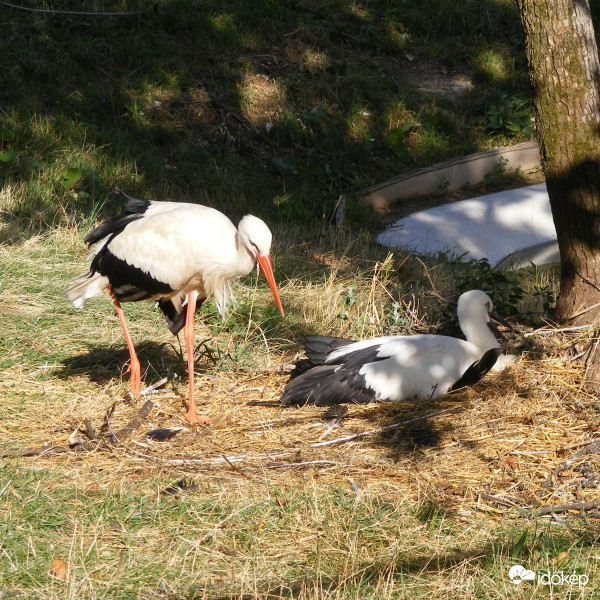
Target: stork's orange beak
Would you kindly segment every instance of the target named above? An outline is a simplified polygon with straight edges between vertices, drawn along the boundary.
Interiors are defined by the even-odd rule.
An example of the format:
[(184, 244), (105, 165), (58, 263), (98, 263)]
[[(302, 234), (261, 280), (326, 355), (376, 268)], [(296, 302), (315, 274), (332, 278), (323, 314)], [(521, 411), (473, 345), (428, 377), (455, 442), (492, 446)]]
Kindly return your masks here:
[(264, 274), (269, 284), (282, 317), (284, 317), (284, 312), (277, 287), (274, 276), (271, 260), (269, 255), (263, 256), (257, 254), (257, 259), (258, 263)]

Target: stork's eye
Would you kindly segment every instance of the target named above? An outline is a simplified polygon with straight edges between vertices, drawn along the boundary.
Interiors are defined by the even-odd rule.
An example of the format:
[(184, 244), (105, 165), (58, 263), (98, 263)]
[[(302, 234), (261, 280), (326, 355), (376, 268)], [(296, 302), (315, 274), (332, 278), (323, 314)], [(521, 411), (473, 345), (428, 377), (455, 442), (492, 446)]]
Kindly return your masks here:
[(256, 244), (250, 240), (249, 241), (255, 254), (258, 255), (259, 255), (259, 250)]

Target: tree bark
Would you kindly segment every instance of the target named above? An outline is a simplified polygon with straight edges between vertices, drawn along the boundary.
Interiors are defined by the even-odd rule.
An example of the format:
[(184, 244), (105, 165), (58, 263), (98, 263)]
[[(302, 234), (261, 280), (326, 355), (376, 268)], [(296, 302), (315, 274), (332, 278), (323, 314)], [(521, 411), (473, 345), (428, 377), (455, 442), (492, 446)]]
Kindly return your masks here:
[(533, 91), (538, 140), (561, 257), (561, 285), (555, 313), (556, 320), (573, 324), (592, 323), (600, 312), (600, 66), (588, 0), (517, 0), (526, 39), (526, 51)]

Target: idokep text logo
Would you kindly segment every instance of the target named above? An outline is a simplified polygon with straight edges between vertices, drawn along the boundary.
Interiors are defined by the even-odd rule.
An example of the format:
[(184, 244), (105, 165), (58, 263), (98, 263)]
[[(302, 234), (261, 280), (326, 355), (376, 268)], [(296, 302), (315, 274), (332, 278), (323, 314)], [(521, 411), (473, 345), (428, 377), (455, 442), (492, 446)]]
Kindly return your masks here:
[(581, 590), (589, 581), (589, 577), (585, 574), (568, 574), (561, 571), (550, 571), (544, 572), (538, 571), (536, 575), (534, 571), (527, 569), (521, 565), (514, 565), (509, 570), (509, 577), (516, 586), (526, 581), (537, 581), (538, 584), (545, 585), (564, 585), (577, 586)]

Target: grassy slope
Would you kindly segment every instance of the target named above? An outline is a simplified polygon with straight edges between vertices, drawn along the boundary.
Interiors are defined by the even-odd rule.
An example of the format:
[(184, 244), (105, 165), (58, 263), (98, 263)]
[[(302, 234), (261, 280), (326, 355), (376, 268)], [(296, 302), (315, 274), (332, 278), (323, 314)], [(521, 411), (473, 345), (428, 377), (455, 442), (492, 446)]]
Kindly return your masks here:
[[(528, 95), (518, 17), (511, 3), (499, 0), (457, 2), (438, 0), (424, 10), (419, 0), (404, 1), (401, 7), (389, 2), (201, 2), (173, 0), (140, 17), (91, 18), (39, 15), (2, 9), (4, 34), (0, 49), (8, 68), (0, 73), (0, 108), (4, 113), (1, 141), (2, 149), (17, 152), (17, 159), (1, 168), (7, 183), (16, 185), (17, 214), (29, 217), (34, 211), (59, 205), (70, 213), (89, 214), (115, 184), (142, 196), (188, 198), (218, 206), (236, 217), (250, 210), (285, 222), (328, 218), (340, 194), (351, 194), (402, 171), (509, 141), (502, 130), (491, 140), (487, 134), (487, 109), (498, 105), (498, 93), (508, 93), (509, 102)], [(457, 99), (422, 91), (424, 78), (462, 76), (474, 82), (472, 89)], [(80, 169), (82, 178), (67, 192), (62, 184), (69, 168)], [(385, 136), (393, 128), (405, 128), (405, 137), (389, 149)], [(150, 1), (122, 4), (127, 9), (152, 7)], [(106, 10), (105, 3), (88, 2), (85, 8)]]
[[(192, 199), (217, 206), (236, 217), (250, 210), (268, 218), (276, 233), (275, 264), (289, 318), (279, 320), (263, 283), (249, 277), (239, 291), (239, 311), (223, 326), (209, 305), (198, 328), (197, 368), (212, 427), (187, 433), (181, 446), (166, 446), (163, 455), (215, 457), (316, 441), (323, 431), (320, 412), (292, 412), (299, 421), (274, 440), (268, 422), (290, 417), (245, 406), (245, 401), (277, 396), (284, 379), (257, 370), (292, 357), (306, 331), (361, 336), (404, 331), (426, 331), (444, 321), (446, 307), (427, 292), (434, 289), (449, 298), (484, 274), (478, 266), (466, 271), (439, 259), (428, 261), (430, 281), (417, 261), (373, 247), (365, 233), (332, 232), (319, 220), (329, 217), (338, 197), (408, 169), (524, 137), (501, 131), (489, 135), (487, 111), (502, 90), (512, 99), (528, 97), (519, 26), (512, 3), (500, 1), (317, 2), (161, 2), (158, 14), (110, 19), (33, 15), (0, 8), (3, 28), (0, 45), (6, 68), (0, 69), (1, 152), (15, 152), (16, 158), (0, 164), (0, 332), (0, 411), (3, 448), (63, 444), (89, 418), (100, 429), (107, 409), (116, 400), (115, 427), (136, 413), (125, 397), (128, 376), (117, 377), (126, 357), (118, 323), (106, 298), (91, 302), (82, 313), (72, 310), (58, 294), (82, 267), (82, 235), (102, 213), (118, 210), (108, 192), (115, 184), (144, 197)], [(586, 572), (597, 579), (594, 518), (569, 526), (542, 519), (527, 521), (477, 503), (477, 493), (495, 485), (516, 486), (512, 493), (526, 495), (562, 457), (524, 457), (513, 475), (496, 458), (521, 439), (557, 439), (534, 408), (559, 376), (541, 375), (522, 395), (483, 387), (462, 398), (467, 408), (461, 419), (432, 420), (433, 442), (416, 443), (431, 434), (429, 427), (317, 455), (305, 451), (288, 460), (333, 460), (334, 466), (269, 469), (269, 462), (189, 468), (144, 460), (133, 453), (140, 445), (85, 454), (70, 453), (8, 460), (0, 468), (0, 595), (20, 592), (26, 597), (63, 598), (439, 598), (544, 596), (544, 589), (516, 588), (505, 575), (516, 561), (533, 568)], [(126, 307), (148, 384), (169, 372), (185, 373), (181, 350), (149, 305)], [(420, 79), (432, 74), (469, 76), (475, 87), (455, 101), (419, 90)], [(478, 427), (506, 419), (493, 450), (462, 426), (471, 419), (480, 395), (494, 410), (481, 416)], [(544, 292), (534, 309), (539, 311), (554, 283), (538, 274), (527, 282), (507, 281), (497, 303), (508, 309), (515, 286), (524, 285), (530, 309), (535, 291)], [(567, 408), (576, 388), (564, 387), (549, 414), (560, 429), (569, 424), (579, 436), (586, 421)], [(177, 425), (185, 398), (173, 393), (158, 397), (161, 405), (142, 426)], [(149, 8), (151, 3), (88, 3), (56, 2), (45, 6), (91, 10)], [(377, 409), (346, 427), (351, 431), (406, 417)], [(161, 491), (186, 475), (200, 486), (189, 494), (161, 495)], [(50, 574), (52, 559), (64, 560), (71, 569), (67, 582)], [(385, 141), (390, 129), (406, 127), (405, 140), (391, 149)], [(569, 597), (569, 588), (554, 588), (554, 597)]]

